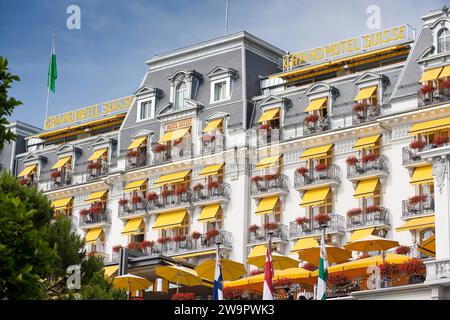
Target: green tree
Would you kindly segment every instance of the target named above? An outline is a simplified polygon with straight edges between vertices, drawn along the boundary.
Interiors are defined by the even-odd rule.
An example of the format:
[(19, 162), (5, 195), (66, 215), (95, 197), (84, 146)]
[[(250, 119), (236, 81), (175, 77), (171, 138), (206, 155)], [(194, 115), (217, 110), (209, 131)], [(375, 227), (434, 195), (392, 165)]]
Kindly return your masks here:
[(8, 98), (8, 91), (11, 87), (11, 84), (15, 81), (20, 81), (20, 79), (17, 75), (13, 75), (9, 73), (8, 62), (6, 58), (0, 56), (0, 151), (3, 147), (5, 142), (8, 142), (15, 139), (15, 134), (5, 127), (9, 124), (7, 117), (12, 115), (14, 109), (23, 103), (12, 97)]

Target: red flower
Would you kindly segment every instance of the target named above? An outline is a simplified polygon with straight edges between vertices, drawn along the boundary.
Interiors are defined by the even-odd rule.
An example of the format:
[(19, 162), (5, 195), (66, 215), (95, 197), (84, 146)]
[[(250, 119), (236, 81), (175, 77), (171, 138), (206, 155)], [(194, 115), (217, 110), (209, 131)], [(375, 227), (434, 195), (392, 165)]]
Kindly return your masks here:
[(305, 217), (297, 217), (295, 221), (297, 225), (301, 225), (305, 223), (307, 223), (311, 220), (309, 218)]
[(104, 208), (103, 207), (102, 203), (98, 202), (95, 203), (90, 206), (89, 211), (92, 214), (99, 214), (103, 213)]
[(91, 170), (93, 169), (97, 169), (101, 167), (101, 164), (97, 162), (89, 162), (87, 166), (87, 168)]
[(424, 263), (420, 260), (416, 259), (412, 259), (408, 261), (399, 266), (400, 271), (407, 274), (408, 275), (412, 276), (416, 275), (420, 276), (424, 276), (426, 272), (426, 268)]
[(187, 191), (185, 186), (183, 185), (179, 186), (177, 189), (176, 187), (175, 194), (176, 196), (181, 195), (185, 193), (187, 192), (185, 191)]
[(317, 215), (314, 218), (314, 220), (320, 224), (327, 224), (331, 219), (328, 214), (321, 213)]
[(312, 264), (307, 262), (308, 263), (304, 263), (302, 266), (302, 268), (307, 270), (310, 271), (314, 271), (318, 269), (317, 266), (316, 266)]
[(395, 253), (401, 255), (408, 255), (410, 252), (410, 248), (407, 246), (400, 246), (395, 249)]
[(119, 250), (123, 247), (120, 245), (116, 245), (112, 247), (112, 251), (115, 253), (117, 253), (121, 251)]
[(252, 177), (252, 182), (257, 183), (260, 181), (261, 181), (264, 179), (260, 176), (256, 176)]
[(285, 287), (289, 287), (291, 284), (291, 280), (287, 278), (284, 278), (280, 279), (273, 281), (273, 287), (283, 288)]
[(353, 106), (353, 111), (356, 112), (360, 112), (364, 111), (365, 105), (361, 103), (358, 103)]
[(134, 195), (131, 200), (132, 204), (136, 205), (137, 204), (142, 202), (142, 198), (140, 196), (136, 195)]
[(61, 172), (57, 170), (55, 170), (51, 172), (51, 178), (55, 179), (61, 177)]
[(423, 95), (430, 93), (436, 89), (432, 86), (427, 84), (425, 86), (424, 84), (420, 90)]
[(301, 167), (297, 169), (296, 172), (301, 175), (307, 174), (309, 171), (306, 167)]
[(346, 159), (346, 163), (349, 165), (354, 165), (360, 161), (354, 156), (351, 156)]
[(254, 276), (256, 275), (263, 274), (264, 272), (264, 270), (256, 269), (254, 271), (253, 269), (250, 273), (250, 276)]
[(202, 139), (202, 141), (206, 143), (207, 142), (211, 142), (215, 141), (215, 136), (207, 134), (203, 134)]
[(450, 80), (446, 80), (442, 82), (442, 87), (445, 89), (450, 89)]
[(162, 244), (164, 244), (170, 241), (170, 238), (166, 237), (162, 237), (157, 239), (157, 243)]
[(183, 235), (175, 235), (172, 239), (173, 241), (177, 242), (181, 242), (187, 239), (186, 238), (184, 235)]
[(264, 224), (264, 229), (270, 231), (277, 230), (278, 228), (278, 223), (273, 223), (269, 222)]
[(143, 249), (149, 247), (150, 247), (150, 248), (154, 246), (155, 242), (153, 241), (145, 241), (145, 240), (140, 243), (140, 248)]
[(87, 209), (81, 209), (79, 213), (80, 213), (80, 216), (87, 216), (89, 214), (89, 210)]
[(195, 296), (196, 297), (194, 293), (186, 292), (184, 293), (176, 293), (171, 296), (171, 300), (195, 300)]
[(179, 138), (181, 139), (178, 139), (173, 142), (173, 146), (176, 146), (182, 143), (183, 142), (183, 138)]
[(271, 128), (272, 127), (268, 124), (264, 124), (260, 126), (259, 129), (262, 130), (267, 130)]
[(19, 182), (20, 186), (22, 186), (26, 185), (29, 181), (28, 179), (24, 178), (22, 179), (20, 179)]
[(328, 279), (328, 283), (332, 285), (334, 287), (343, 287), (351, 283), (350, 279), (345, 275), (343, 274), (336, 274), (334, 275), (330, 275)]
[(198, 192), (204, 189), (204, 185), (200, 184), (202, 183), (197, 183), (199, 184), (196, 184), (193, 188), (194, 191)]
[(223, 293), (223, 298), (229, 300), (236, 300), (242, 297), (244, 291), (240, 289), (235, 289), (227, 287), (224, 287), (222, 291)]
[(424, 148), (425, 147), (425, 143), (423, 141), (419, 140), (416, 140), (410, 143), (410, 147), (413, 149), (420, 150)]
[(315, 123), (319, 120), (319, 116), (315, 115), (309, 115), (305, 117), (304, 120), (307, 123)]
[(127, 153), (127, 158), (134, 158), (138, 156), (139, 154), (140, 153), (136, 150), (129, 150)]
[(324, 171), (328, 169), (328, 166), (326, 164), (322, 163), (318, 163), (317, 165), (316, 163), (315, 170), (316, 172), (320, 172)]
[(379, 265), (380, 272), (383, 277), (390, 277), (399, 273), (400, 271), (399, 265), (387, 263), (385, 263)]
[(191, 235), (192, 239), (196, 240), (196, 239), (200, 238), (201, 234), (199, 232), (195, 231), (191, 233)]
[(368, 206), (366, 209), (366, 213), (371, 213), (380, 212), (381, 208), (379, 206), (375, 205), (370, 205), (372, 206)]
[(167, 198), (169, 196), (173, 193), (171, 190), (165, 189), (161, 191), (161, 195), (163, 198)]
[(442, 135), (443, 134), (439, 134), (435, 136), (433, 140), (433, 143), (438, 146), (442, 146), (448, 142), (448, 136)]
[(208, 188), (209, 190), (214, 189), (218, 189), (220, 185), (219, 182), (215, 181), (212, 181), (208, 183)]
[(215, 229), (211, 229), (213, 230), (208, 231), (205, 236), (207, 240), (210, 240), (214, 238), (220, 234), (221, 233), (217, 230)]
[(257, 225), (251, 225), (249, 228), (249, 232), (255, 233), (256, 232), (261, 228)]
[(270, 181), (275, 180), (279, 178), (279, 174), (269, 174), (265, 175), (262, 177), (264, 181)]
[(154, 201), (158, 199), (158, 195), (154, 192), (149, 192), (146, 197), (148, 201)]
[(410, 198), (409, 199), (409, 203), (413, 205), (426, 201), (427, 197), (427, 195), (416, 195), (418, 196), (414, 196)]
[(166, 146), (161, 144), (158, 144), (158, 143), (154, 145), (153, 149), (152, 149), (154, 153), (160, 153), (166, 150)]
[(140, 243), (138, 242), (132, 242), (128, 244), (127, 247), (128, 249), (132, 250), (136, 250), (140, 249)]
[(360, 215), (362, 213), (362, 209), (358, 208), (353, 208), (355, 209), (349, 209), (351, 210), (347, 211), (347, 217), (352, 217)]
[(119, 205), (123, 207), (124, 206), (128, 204), (128, 200), (124, 198), (123, 198), (119, 200)]
[(370, 153), (366, 155), (361, 158), (361, 160), (364, 164), (365, 163), (371, 162), (377, 160), (379, 156), (373, 153)]

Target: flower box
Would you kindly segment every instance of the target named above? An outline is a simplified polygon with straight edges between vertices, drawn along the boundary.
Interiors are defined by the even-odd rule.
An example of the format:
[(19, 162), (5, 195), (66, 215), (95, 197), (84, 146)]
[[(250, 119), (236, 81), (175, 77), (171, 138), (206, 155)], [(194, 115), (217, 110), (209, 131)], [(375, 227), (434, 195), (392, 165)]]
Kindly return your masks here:
[(159, 144), (158, 143), (154, 145), (153, 149), (152, 149), (154, 153), (160, 153), (166, 150), (168, 148), (165, 145)]
[(351, 218), (352, 217), (357, 216), (361, 214), (362, 214), (362, 209), (358, 208), (353, 208), (355, 209), (351, 209), (347, 211), (347, 217)]
[(204, 185), (200, 183), (196, 184), (193, 188), (193, 189), (195, 192), (199, 192), (203, 190), (204, 189)]
[(215, 136), (207, 134), (204, 134), (202, 137), (202, 142), (206, 143), (210, 143), (215, 141), (216, 137), (215, 139)]
[(220, 185), (219, 182), (215, 181), (212, 181), (208, 183), (208, 188), (209, 190), (214, 189), (218, 189)]
[(380, 212), (381, 210), (381, 208), (380, 207), (375, 205), (370, 205), (372, 206), (368, 206), (366, 209), (366, 213), (373, 213)]
[(170, 241), (170, 238), (166, 237), (162, 237), (157, 239), (157, 243), (161, 244), (165, 244)]
[(347, 158), (346, 161), (347, 164), (352, 166), (357, 165), (355, 164), (359, 162), (359, 161), (355, 156), (351, 156)]
[(97, 202), (97, 203), (92, 204), (90, 208), (89, 207), (89, 212), (92, 214), (102, 214), (104, 210), (103, 205), (101, 203)]
[(316, 164), (315, 168), (314, 168), (316, 172), (322, 172), (327, 170), (328, 168), (329, 167), (325, 164), (323, 163), (319, 163), (317, 164)]
[(310, 171), (305, 167), (301, 167), (297, 169), (296, 172), (301, 175), (304, 175), (308, 173)]
[(320, 213), (314, 217), (314, 221), (315, 221), (321, 225), (325, 225), (329, 223), (331, 219), (328, 214)]
[(441, 83), (442, 88), (446, 89), (450, 89), (450, 80), (446, 80), (442, 82), (442, 85)]
[(136, 205), (142, 202), (142, 198), (140, 196), (136, 195), (134, 195), (131, 200), (132, 204), (135, 205)]
[(249, 232), (253, 233), (257, 233), (255, 232), (259, 231), (260, 227), (257, 225), (252, 225), (248, 228)]
[(255, 176), (253, 177), (252, 178), (252, 182), (257, 183), (263, 180), (264, 179), (260, 176)]
[(270, 124), (264, 124), (260, 126), (259, 129), (262, 130), (267, 130), (271, 128)]
[(273, 231), (278, 229), (278, 223), (273, 223), (269, 222), (264, 224), (264, 229), (268, 231)]
[(353, 111), (356, 112), (363, 112), (365, 108), (365, 105), (361, 103), (357, 103), (359, 104), (355, 104), (353, 107)]
[(318, 269), (317, 266), (316, 266), (312, 264), (307, 262), (308, 263), (304, 263), (302, 266), (302, 268), (312, 272), (317, 270)]
[(433, 144), (434, 144), (439, 147), (440, 147), (447, 143), (448, 141), (448, 137), (444, 135), (440, 134), (438, 135), (436, 135), (433, 140)]
[(81, 217), (82, 215), (83, 217), (88, 215), (90, 213), (89, 209), (84, 208), (86, 209), (81, 209), (79, 213)]
[(349, 285), (351, 284), (351, 280), (346, 275), (342, 274), (337, 274), (333, 275), (330, 275), (328, 279), (328, 283), (332, 285), (335, 288), (344, 288)]
[(136, 150), (129, 150), (126, 155), (128, 159), (129, 158), (136, 158), (139, 154), (140, 153)]
[(426, 273), (426, 267), (424, 263), (420, 260), (416, 259), (412, 259), (400, 265), (400, 271), (410, 276), (424, 276)]
[(421, 89), (420, 88), (421, 93), (425, 95), (430, 93), (434, 91), (436, 89), (433, 86), (426, 84), (427, 85), (423, 85)]
[(175, 195), (177, 195), (178, 196), (183, 194), (186, 193), (187, 190), (185, 186), (180, 186), (176, 188), (175, 191)]
[(158, 195), (154, 192), (149, 192), (146, 197), (148, 201), (156, 201), (158, 199)]
[(290, 286), (291, 284), (291, 280), (287, 278), (283, 278), (273, 281), (272, 285), (274, 289), (286, 288)]
[(410, 198), (409, 197), (409, 202), (411, 205), (415, 205), (423, 202), (427, 200), (427, 195), (416, 195), (418, 196), (414, 196)]
[(119, 253), (122, 248), (122, 246), (120, 245), (116, 245), (112, 247), (112, 251), (115, 253)]
[(199, 232), (195, 231), (191, 233), (191, 235), (192, 239), (196, 240), (200, 238), (201, 236), (201, 234)]
[(128, 200), (124, 198), (123, 198), (119, 200), (119, 205), (123, 207), (127, 205), (128, 204)]
[(422, 141), (420, 140), (416, 140), (410, 143), (410, 148), (414, 149), (415, 150), (420, 150), (424, 148), (426, 144)]
[(173, 192), (171, 190), (165, 189), (161, 191), (161, 196), (164, 198), (166, 198), (170, 196), (170, 194), (171, 196)]
[(371, 162), (377, 160), (379, 156), (373, 153), (370, 153), (365, 155), (361, 158), (361, 160), (364, 164), (365, 163)]
[(87, 166), (88, 169), (91, 170), (99, 169), (101, 166), (101, 164), (97, 162), (89, 162)]
[(307, 223), (310, 222), (310, 219), (306, 217), (297, 217), (295, 221), (297, 225), (302, 225)]
[(310, 123), (315, 123), (319, 120), (319, 116), (315, 115), (309, 115), (304, 118), (304, 121), (309, 124)]
[(239, 300), (242, 298), (244, 291), (240, 289), (236, 289), (227, 287), (224, 287), (222, 291), (223, 293), (223, 298), (227, 300)]
[(51, 177), (52, 179), (56, 179), (60, 177), (61, 177), (61, 172), (57, 170), (51, 172)]
[(24, 179), (20, 179), (19, 182), (20, 186), (24, 186), (24, 185), (28, 184), (29, 180), (30, 179), (28, 179), (22, 178)]
[(142, 249), (149, 248), (147, 247), (152, 248), (154, 246), (155, 242), (153, 241), (147, 241), (145, 240), (140, 243), (140, 248)]
[(262, 177), (264, 181), (270, 181), (275, 180), (280, 176), (277, 174), (269, 174), (265, 175)]
[(181, 242), (186, 240), (186, 237), (183, 235), (176, 235), (171, 239), (175, 242)]
[(395, 253), (399, 255), (408, 255), (410, 252), (411, 251), (409, 247), (407, 246), (400, 246), (395, 249)]
[(128, 243), (127, 248), (131, 250), (136, 250), (140, 249), (140, 242), (130, 242), (132, 243)]
[(205, 234), (206, 240), (210, 240), (213, 239), (219, 235), (221, 233), (218, 230), (214, 229), (209, 231)]
[(195, 300), (195, 294), (190, 292), (186, 292), (184, 293), (176, 293), (171, 296), (171, 300)]

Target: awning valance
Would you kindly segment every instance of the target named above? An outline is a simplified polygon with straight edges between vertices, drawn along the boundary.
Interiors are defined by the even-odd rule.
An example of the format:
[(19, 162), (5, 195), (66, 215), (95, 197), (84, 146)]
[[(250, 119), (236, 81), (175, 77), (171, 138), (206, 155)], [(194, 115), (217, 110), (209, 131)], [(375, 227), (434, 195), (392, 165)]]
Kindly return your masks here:
[(300, 204), (301, 207), (309, 207), (316, 206), (324, 204), (327, 198), (327, 197), (331, 191), (331, 187), (325, 187), (323, 188), (315, 189), (306, 191), (304, 194)]
[(208, 122), (207, 126), (203, 129), (203, 132), (209, 132), (215, 130), (223, 123), (223, 119), (216, 119)]
[(435, 236), (431, 236), (431, 237), (424, 241), (420, 244), (418, 246), (418, 250), (426, 254), (431, 256), (435, 256), (436, 255), (436, 251)]
[(147, 139), (147, 137), (145, 136), (141, 137), (139, 137), (133, 140), (133, 142), (129, 145), (128, 150), (137, 148), (141, 146)]
[(143, 185), (147, 182), (147, 179), (142, 179), (144, 180), (140, 180), (132, 182), (126, 185), (125, 189), (124, 187), (124, 192), (128, 192), (139, 191)]
[(416, 124), (412, 126), (409, 132), (409, 134), (414, 135), (423, 134), (437, 131), (442, 130), (450, 129), (450, 117), (446, 117), (448, 118), (439, 119), (431, 121)]
[(294, 253), (303, 250), (319, 246), (319, 243), (317, 239), (312, 237), (311, 238), (299, 239), (295, 244), (291, 252)]
[(381, 136), (382, 135), (374, 135), (376, 136), (372, 136), (358, 139), (354, 146), (353, 145), (353, 150), (360, 150), (362, 149), (375, 147), (377, 143)]
[(397, 232), (406, 231), (410, 231), (420, 229), (434, 228), (435, 226), (435, 217), (433, 216), (426, 216), (428, 217), (424, 217), (412, 219), (407, 222), (400, 227), (396, 229)]
[(52, 201), (52, 205), (56, 211), (57, 210), (66, 209), (70, 203), (72, 201), (73, 197), (67, 197), (69, 198), (65, 198)]
[(278, 155), (276, 156), (265, 158), (258, 162), (255, 167), (257, 169), (261, 169), (275, 166), (279, 161), (281, 157), (281, 155)]
[(310, 112), (319, 110), (326, 107), (328, 99), (329, 98), (321, 98), (312, 100), (308, 106), (305, 110), (305, 112)]
[(374, 179), (363, 180), (359, 182), (355, 192), (354, 195), (355, 198), (374, 197), (374, 194), (377, 187), (379, 183), (379, 179), (378, 178), (374, 178)]
[(175, 256), (171, 256), (172, 258), (177, 259), (185, 259), (195, 257), (211, 255), (215, 255), (217, 252), (217, 250), (210, 250), (206, 251), (198, 252), (194, 253), (186, 254)]
[(125, 235), (131, 235), (141, 233), (143, 228), (143, 219), (142, 217), (140, 218), (129, 219), (126, 223), (122, 231), (122, 234)]
[(417, 167), (416, 167), (411, 178), (410, 184), (412, 185), (433, 184), (434, 182), (432, 165), (427, 166)]
[(165, 143), (171, 141), (177, 140), (183, 137), (189, 132), (191, 128), (189, 127), (185, 128), (183, 128), (167, 132), (162, 136), (158, 142), (161, 143)]
[(181, 182), (185, 181), (186, 177), (190, 174), (191, 170), (185, 170), (187, 171), (183, 171), (170, 174), (161, 176), (154, 182), (154, 186), (158, 187), (161, 186), (173, 183)]
[(90, 244), (94, 243), (101, 237), (103, 233), (103, 229), (101, 228), (95, 228), (93, 229), (89, 229), (85, 237), (85, 242), (86, 244)]
[(372, 235), (375, 230), (375, 228), (365, 228), (367, 229), (356, 230), (352, 233), (350, 237), (349, 242), (353, 242), (368, 236)]
[(422, 76), (419, 82), (423, 83), (424, 82), (432, 81), (438, 79), (438, 78), (440, 74), (443, 69), (443, 67), (437, 67), (439, 68), (435, 68), (429, 69), (423, 72)]
[(59, 159), (51, 169), (59, 169), (66, 165), (71, 159), (73, 157), (64, 157), (60, 159)]
[(256, 210), (256, 215), (264, 215), (273, 213), (276, 205), (279, 200), (279, 196), (272, 196), (274, 197), (270, 197), (261, 199)]
[(354, 100), (357, 101), (358, 101), (371, 98), (377, 90), (378, 88), (378, 86), (370, 86), (372, 87), (368, 87), (360, 89), (357, 96), (356, 96)]
[(222, 206), (218, 203), (216, 204), (214, 204), (206, 206), (203, 207), (200, 215), (198, 219), (198, 222), (209, 222), (214, 221), (216, 220), (216, 216), (219, 211), (221, 207)]
[(99, 201), (103, 200), (102, 199), (108, 191), (109, 190), (101, 190), (103, 191), (94, 192), (89, 195), (85, 200), (85, 203), (91, 203)]
[(160, 214), (157, 218), (153, 226), (153, 229), (156, 230), (173, 229), (171, 228), (181, 227), (184, 219), (187, 214), (187, 210), (179, 210), (181, 211), (177, 211), (165, 213)]
[(103, 148), (103, 149), (96, 150), (88, 159), (87, 161), (95, 161), (99, 159), (106, 153), (108, 149), (107, 148)]
[(280, 117), (279, 116), (280, 108), (274, 108), (276, 109), (271, 109), (264, 112), (258, 121), (258, 123), (262, 123), (264, 122), (273, 120)]
[(300, 160), (305, 161), (311, 159), (318, 159), (327, 157), (330, 150), (332, 149), (333, 145), (332, 144), (319, 147), (307, 149), (300, 158)]
[(38, 165), (36, 164), (32, 165), (26, 166), (18, 176), (19, 177), (23, 177), (28, 175), (32, 172), (36, 170)]
[(206, 177), (214, 175), (218, 175), (220, 170), (223, 168), (224, 164), (223, 163), (221, 164), (208, 166), (204, 168), (199, 172), (199, 176), (201, 176)]

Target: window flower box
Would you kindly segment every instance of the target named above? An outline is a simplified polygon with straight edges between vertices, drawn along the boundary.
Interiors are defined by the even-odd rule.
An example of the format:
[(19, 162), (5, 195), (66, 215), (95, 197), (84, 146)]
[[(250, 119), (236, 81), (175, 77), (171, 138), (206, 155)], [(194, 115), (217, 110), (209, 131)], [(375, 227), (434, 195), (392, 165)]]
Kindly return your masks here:
[(195, 192), (199, 192), (203, 190), (204, 189), (204, 185), (200, 183), (196, 184), (193, 188), (193, 189)]
[(297, 217), (295, 221), (297, 225), (302, 225), (310, 222), (310, 219), (306, 217)]
[(123, 198), (119, 200), (119, 205), (123, 207), (127, 205), (128, 204), (128, 200), (124, 198)]
[(267, 130), (271, 128), (270, 124), (264, 124), (260, 126), (259, 129), (262, 130)]
[(164, 145), (160, 144), (157, 143), (153, 148), (154, 149), (152, 149), (154, 153), (160, 153), (166, 150), (168, 148)]
[(410, 143), (410, 148), (414, 149), (415, 150), (421, 150), (425, 147), (425, 143), (423, 141), (419, 140), (416, 140)]
[(327, 170), (328, 168), (329, 167), (325, 164), (323, 163), (319, 163), (317, 164), (316, 164), (315, 168), (314, 168), (316, 172), (322, 172)]
[(366, 209), (366, 213), (373, 213), (380, 212), (381, 210), (381, 208), (379, 206), (375, 205), (370, 205), (372, 206), (368, 206)]
[(306, 167), (301, 167), (296, 170), (298, 174), (303, 175), (307, 174), (309, 171)]
[(331, 220), (331, 219), (328, 214), (322, 213), (320, 213), (314, 217), (314, 221), (316, 221), (321, 227), (327, 225)]
[(257, 183), (263, 180), (264, 179), (260, 176), (255, 176), (253, 177), (252, 178), (252, 182)]
[(202, 142), (206, 143), (210, 143), (215, 141), (215, 136), (207, 134), (203, 134), (202, 137)]
[(97, 162), (89, 162), (87, 166), (87, 167), (89, 170), (93, 170), (101, 168), (101, 164)]
[(379, 156), (373, 153), (370, 153), (365, 155), (361, 158), (361, 161), (364, 163), (372, 162), (378, 159)]
[(359, 161), (355, 156), (351, 156), (346, 159), (346, 163), (351, 166), (357, 165), (355, 164), (359, 162)]
[(278, 223), (273, 223), (269, 222), (264, 224), (264, 229), (267, 231), (273, 231), (278, 229)]
[(55, 170), (53, 171), (52, 171), (50, 175), (53, 180), (55, 180), (61, 177), (62, 174), (61, 173), (59, 170)]
[(170, 196), (170, 194), (171, 196), (173, 192), (171, 190), (165, 189), (161, 191), (161, 196), (164, 198), (166, 198)]
[(423, 85), (421, 89), (420, 88), (421, 93), (425, 95), (430, 93), (434, 91), (436, 89), (433, 86), (426, 84), (427, 85)]
[(214, 189), (218, 189), (220, 185), (219, 182), (215, 181), (212, 181), (208, 183), (208, 188), (209, 190)]
[(136, 195), (132, 197), (131, 201), (133, 205), (136, 205), (142, 202), (142, 198), (139, 196)]
[(249, 232), (253, 233), (257, 233), (255, 232), (259, 231), (260, 227), (257, 225), (251, 225), (249, 228)]
[(365, 105), (361, 103), (357, 103), (359, 104), (355, 104), (353, 107), (353, 111), (356, 112), (363, 112), (365, 108)]
[(193, 240), (196, 240), (200, 238), (201, 236), (201, 234), (199, 232), (195, 231), (191, 233), (191, 236)]
[(165, 244), (170, 241), (170, 238), (166, 237), (162, 237), (157, 239), (157, 243), (164, 245)]
[(175, 191), (175, 195), (177, 195), (178, 196), (183, 194), (186, 193), (187, 190), (185, 186), (181, 186), (177, 187)]
[(412, 205), (416, 205), (423, 202), (427, 200), (427, 195), (416, 195), (418, 196), (414, 196), (410, 198), (409, 199), (409, 203)]
[(171, 239), (175, 242), (181, 242), (186, 240), (186, 237), (183, 235), (176, 235)]
[(115, 253), (119, 253), (122, 248), (122, 246), (120, 245), (116, 245), (112, 247), (112, 251)]
[(129, 158), (136, 158), (139, 154), (140, 153), (136, 150), (129, 150), (126, 155), (128, 159)]
[(156, 201), (158, 199), (158, 195), (154, 192), (149, 192), (146, 197), (148, 201)]
[(81, 217), (82, 215), (83, 217), (88, 215), (89, 213), (89, 209), (84, 208), (86, 209), (81, 209), (79, 213)]
[(347, 211), (347, 217), (351, 218), (356, 216), (360, 216), (358, 215), (362, 214), (362, 209), (358, 208), (353, 208), (355, 209), (351, 209)]
[(29, 183), (29, 179), (23, 178), (24, 179), (20, 179), (19, 182), (20, 186), (24, 186), (28, 184)]
[(208, 231), (205, 236), (206, 240), (208, 240), (208, 241), (213, 239), (219, 235), (221, 233), (217, 230), (215, 229), (211, 229), (213, 230)]
[(309, 115), (304, 118), (305, 123), (310, 124), (314, 124), (318, 122), (319, 118), (319, 116), (317, 115)]
[(448, 141), (448, 137), (444, 135), (440, 134), (438, 135), (436, 135), (433, 140), (433, 144), (434, 144), (438, 147), (440, 147), (447, 143)]

